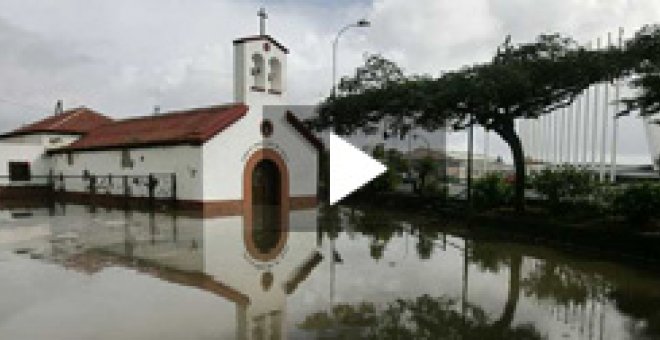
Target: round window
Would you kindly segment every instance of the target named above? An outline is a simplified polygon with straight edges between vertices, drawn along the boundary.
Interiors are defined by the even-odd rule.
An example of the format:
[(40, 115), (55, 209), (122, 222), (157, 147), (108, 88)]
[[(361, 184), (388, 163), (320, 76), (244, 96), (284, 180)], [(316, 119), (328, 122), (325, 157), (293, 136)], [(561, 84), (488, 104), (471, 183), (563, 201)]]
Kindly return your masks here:
[(266, 138), (270, 137), (273, 133), (273, 123), (268, 120), (264, 120), (261, 124), (260, 128), (262, 136)]

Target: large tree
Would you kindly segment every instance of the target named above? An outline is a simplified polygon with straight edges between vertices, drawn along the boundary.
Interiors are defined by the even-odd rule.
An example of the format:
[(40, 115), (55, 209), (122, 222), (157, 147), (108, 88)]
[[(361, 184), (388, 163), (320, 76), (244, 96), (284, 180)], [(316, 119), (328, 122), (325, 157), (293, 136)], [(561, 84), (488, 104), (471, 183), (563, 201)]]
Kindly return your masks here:
[(318, 129), (333, 128), (338, 134), (350, 134), (359, 129), (367, 133), (373, 132), (385, 122), (385, 126), (391, 133), (403, 136), (416, 127), (434, 131), (449, 125), (455, 129), (460, 129), (477, 124), (497, 133), (510, 147), (515, 168), (516, 210), (524, 210), (525, 158), (523, 147), (515, 128), (515, 119), (536, 118), (568, 105), (585, 89), (591, 84), (612, 79), (619, 76), (625, 67), (610, 60), (620, 60), (621, 51), (614, 48), (603, 51), (591, 51), (577, 45), (573, 40), (556, 35), (540, 35), (535, 42), (515, 45), (507, 38), (490, 62), (466, 67), (456, 71), (447, 72), (436, 78), (425, 76), (413, 76), (405, 77), (396, 64), (379, 56), (368, 57), (365, 65), (358, 68), (354, 76), (342, 79), (339, 94), (328, 98), (320, 105), (317, 116), (311, 121)]
[(623, 67), (630, 68), (630, 72), (633, 76), (629, 84), (638, 91), (634, 95), (623, 100), (626, 105), (625, 110), (620, 114), (628, 114), (636, 110), (642, 116), (649, 116), (660, 112), (660, 25), (648, 25), (639, 30), (634, 37), (626, 42), (626, 52), (624, 57), (625, 63)]

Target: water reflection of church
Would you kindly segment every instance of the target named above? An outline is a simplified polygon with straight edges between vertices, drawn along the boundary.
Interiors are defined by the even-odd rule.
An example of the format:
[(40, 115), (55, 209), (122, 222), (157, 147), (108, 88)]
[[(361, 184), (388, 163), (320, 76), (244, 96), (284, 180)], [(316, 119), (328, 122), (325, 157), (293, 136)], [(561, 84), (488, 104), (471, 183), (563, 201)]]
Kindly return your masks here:
[[(235, 306), (236, 339), (286, 339), (287, 299), (319, 264), (323, 259), (316, 240), (317, 209), (283, 211), (279, 206), (256, 206), (249, 214), (205, 219), (149, 213), (114, 211), (89, 215), (95, 220), (93, 228), (82, 227), (87, 221), (79, 221), (81, 229), (73, 232), (76, 239), (74, 243), (54, 242), (49, 256), (69, 268), (93, 274), (109, 267), (126, 268), (171, 283), (199, 289), (232, 302)], [(53, 231), (72, 230), (67, 216), (88, 216), (71, 210), (89, 209), (81, 206), (62, 206), (68, 210), (58, 220), (61, 226), (53, 225)], [(66, 238), (67, 233), (61, 233), (60, 238)]]

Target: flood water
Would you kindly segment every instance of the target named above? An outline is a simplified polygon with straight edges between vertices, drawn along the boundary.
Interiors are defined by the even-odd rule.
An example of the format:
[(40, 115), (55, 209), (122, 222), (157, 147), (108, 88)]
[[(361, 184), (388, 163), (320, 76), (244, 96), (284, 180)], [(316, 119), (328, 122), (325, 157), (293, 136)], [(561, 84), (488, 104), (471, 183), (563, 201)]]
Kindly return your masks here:
[(59, 205), (49, 208), (0, 210), (0, 339), (286, 339), (360, 339), (647, 339), (660, 338), (660, 275), (654, 270), (638, 269), (622, 264), (578, 257), (537, 245), (461, 238), (440, 222), (370, 210), (324, 208), (283, 213), (269, 209), (256, 209), (250, 215), (204, 219), (170, 214), (98, 209), (74, 205)]

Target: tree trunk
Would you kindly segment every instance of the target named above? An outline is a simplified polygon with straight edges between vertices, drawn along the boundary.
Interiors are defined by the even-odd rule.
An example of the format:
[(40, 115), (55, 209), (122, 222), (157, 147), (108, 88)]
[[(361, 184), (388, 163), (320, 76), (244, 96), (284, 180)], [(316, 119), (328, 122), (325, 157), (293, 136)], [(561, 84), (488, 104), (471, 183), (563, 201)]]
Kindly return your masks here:
[(494, 129), (495, 132), (507, 143), (511, 150), (514, 164), (515, 176), (515, 191), (514, 204), (516, 211), (520, 213), (524, 212), (525, 206), (525, 185), (526, 177), (524, 151), (521, 142), (513, 127), (513, 123), (508, 126)]
[(509, 290), (507, 300), (502, 314), (499, 320), (495, 324), (503, 329), (511, 327), (512, 322), (516, 311), (520, 293), (520, 280), (522, 261), (522, 255), (512, 255), (510, 263), (510, 269)]

